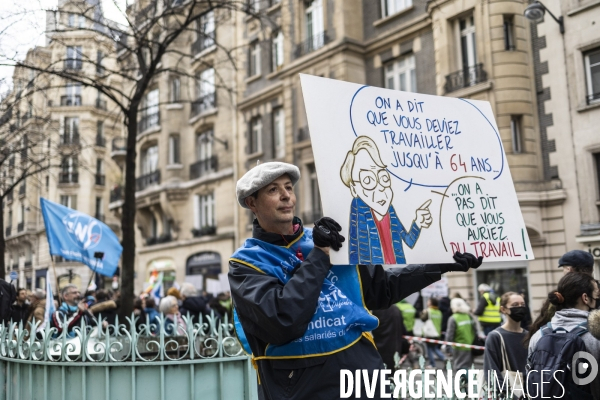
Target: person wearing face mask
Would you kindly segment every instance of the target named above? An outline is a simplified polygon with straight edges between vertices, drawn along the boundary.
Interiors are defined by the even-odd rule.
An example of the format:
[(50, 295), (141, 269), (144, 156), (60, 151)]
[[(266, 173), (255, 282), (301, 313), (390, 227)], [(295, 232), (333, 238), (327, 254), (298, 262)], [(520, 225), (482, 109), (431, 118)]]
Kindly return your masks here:
[[(522, 344), (528, 332), (521, 327), (521, 321), (527, 316), (528, 312), (523, 296), (515, 292), (507, 292), (501, 296), (500, 305), (500, 312), (506, 316), (504, 324), (493, 331), (489, 334), (485, 342), (484, 361), (484, 375), (486, 379), (489, 375), (488, 387), (492, 386), (495, 372), (496, 379), (501, 383), (503, 378), (502, 372), (505, 368), (510, 371), (517, 371), (524, 373), (527, 361), (527, 348)], [(503, 358), (506, 354), (505, 362), (503, 364)], [(500, 391), (499, 385), (496, 385), (498, 391)], [(505, 365), (507, 360), (509, 365)]]
[[(600, 359), (600, 342), (588, 330), (588, 318), (590, 311), (596, 309), (600, 298), (600, 291), (597, 281), (591, 276), (585, 273), (577, 272), (572, 272), (563, 276), (559, 282), (556, 290), (549, 293), (547, 301), (555, 307), (556, 311), (549, 324), (538, 330), (529, 340), (528, 363), (536, 368), (538, 355), (541, 356), (542, 361), (548, 359), (548, 345), (542, 338), (546, 336), (552, 338), (551, 334), (561, 329), (570, 332), (576, 329), (586, 348), (586, 352), (596, 359)], [(595, 379), (587, 386), (579, 386), (567, 384), (565, 398), (576, 398), (581, 399), (591, 397), (580, 394), (584, 392), (591, 393), (594, 399), (600, 399), (600, 379)], [(572, 392), (578, 392), (576, 397)]]

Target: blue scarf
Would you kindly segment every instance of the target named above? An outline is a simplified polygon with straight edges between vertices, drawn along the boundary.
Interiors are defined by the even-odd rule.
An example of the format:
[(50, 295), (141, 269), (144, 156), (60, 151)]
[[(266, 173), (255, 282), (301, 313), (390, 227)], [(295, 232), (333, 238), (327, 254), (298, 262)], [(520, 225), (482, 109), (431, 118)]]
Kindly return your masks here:
[(68, 313), (75, 313), (78, 311), (78, 307), (77, 305), (73, 306), (69, 305), (65, 302), (63, 302), (59, 308)]
[[(378, 320), (368, 312), (364, 305), (360, 283), (360, 278), (357, 266), (344, 265), (346, 266), (333, 266), (323, 283), (316, 311), (308, 325), (306, 332), (300, 337), (286, 344), (280, 345), (267, 344), (265, 356), (255, 358), (287, 358), (301, 356), (310, 357), (343, 350), (356, 342), (364, 335), (378, 327)], [(246, 241), (232, 256), (230, 260), (257, 269), (270, 276), (276, 277), (282, 284), (286, 284), (292, 276), (293, 270), (301, 261), (296, 254), (299, 249), (305, 258), (314, 247), (311, 228), (304, 228), (303, 234), (294, 242), (285, 247), (275, 245), (253, 238)], [(239, 339), (247, 352), (251, 351), (236, 312), (234, 312), (234, 325)]]

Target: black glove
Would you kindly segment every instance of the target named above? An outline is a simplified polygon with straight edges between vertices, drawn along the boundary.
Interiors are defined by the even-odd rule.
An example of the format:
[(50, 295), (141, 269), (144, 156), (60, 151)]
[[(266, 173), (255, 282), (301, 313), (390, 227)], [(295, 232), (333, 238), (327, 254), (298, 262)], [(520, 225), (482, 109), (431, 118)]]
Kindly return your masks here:
[(470, 268), (476, 269), (482, 264), (483, 258), (482, 256), (476, 257), (470, 253), (463, 253), (457, 252), (452, 256), (457, 263), (451, 264), (443, 264), (448, 267), (446, 272), (467, 272)]
[(331, 218), (327, 217), (323, 217), (314, 222), (313, 237), (313, 241), (316, 247), (330, 247), (337, 252), (342, 246), (342, 244), (346, 239), (338, 233), (341, 231), (341, 226)]

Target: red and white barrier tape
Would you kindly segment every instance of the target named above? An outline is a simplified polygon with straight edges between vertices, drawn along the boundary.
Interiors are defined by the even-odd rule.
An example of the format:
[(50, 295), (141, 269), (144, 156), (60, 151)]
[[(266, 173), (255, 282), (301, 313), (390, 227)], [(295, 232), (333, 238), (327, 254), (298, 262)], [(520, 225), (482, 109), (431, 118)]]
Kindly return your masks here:
[(427, 338), (411, 336), (406, 336), (405, 334), (404, 338), (411, 340), (415, 340), (425, 342), (441, 344), (449, 345), (453, 347), (458, 347), (474, 349), (485, 350), (484, 346), (471, 345), (459, 343), (451, 342)]

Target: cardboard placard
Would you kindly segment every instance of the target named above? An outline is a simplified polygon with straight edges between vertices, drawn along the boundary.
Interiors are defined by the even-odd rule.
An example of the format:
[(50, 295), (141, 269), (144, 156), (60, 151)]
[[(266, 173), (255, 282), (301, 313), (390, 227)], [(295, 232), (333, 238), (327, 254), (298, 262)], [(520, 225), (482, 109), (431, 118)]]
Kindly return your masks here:
[(489, 102), (396, 91), (306, 75), (300, 75), (324, 215), (331, 217), (341, 225), (346, 241), (339, 252), (331, 251), (332, 264), (392, 264), (453, 262), (452, 255), (457, 251), (483, 255), (486, 261), (500, 261), (533, 259), (533, 254), (496, 123)]

